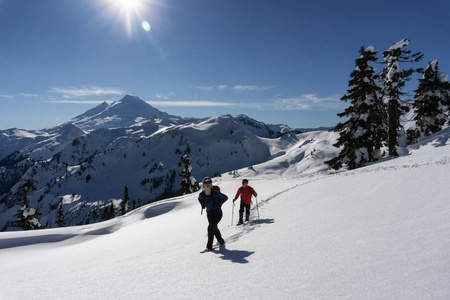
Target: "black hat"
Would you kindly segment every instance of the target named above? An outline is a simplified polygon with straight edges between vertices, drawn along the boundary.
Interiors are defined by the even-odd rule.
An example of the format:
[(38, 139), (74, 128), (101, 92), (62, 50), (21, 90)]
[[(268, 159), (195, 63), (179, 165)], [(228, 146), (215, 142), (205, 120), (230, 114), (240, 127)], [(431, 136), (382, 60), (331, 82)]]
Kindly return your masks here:
[(242, 182), (243, 183), (247, 183), (250, 182), (246, 179), (243, 179)]
[(212, 182), (211, 178), (209, 177), (204, 177), (203, 181), (202, 182), (204, 183), (208, 181), (208, 182)]

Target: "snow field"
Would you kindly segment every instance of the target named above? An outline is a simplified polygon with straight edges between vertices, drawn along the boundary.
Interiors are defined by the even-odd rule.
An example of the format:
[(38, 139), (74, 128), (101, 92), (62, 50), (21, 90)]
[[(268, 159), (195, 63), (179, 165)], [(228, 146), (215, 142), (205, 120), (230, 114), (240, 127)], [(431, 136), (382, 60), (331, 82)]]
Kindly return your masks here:
[[(207, 222), (204, 211), (202, 216), (197, 193), (163, 201), (142, 207), (123, 216), (106, 222), (84, 226), (26, 232), (4, 232), (0, 234), (0, 280), (3, 299), (288, 299), (450, 299), (450, 205), (448, 197), (450, 190), (450, 150), (445, 132), (410, 149), (410, 155), (386, 161), (348, 172), (311, 174), (293, 177), (292, 168), (280, 169), (276, 180), (272, 162), (254, 166), (256, 171), (246, 169), (238, 170), (242, 177), (234, 179), (226, 173), (217, 183), (229, 199), (223, 207), (224, 216), (219, 226), (227, 245), (212, 253), (199, 254), (205, 246)], [(236, 227), (238, 216), (238, 201), (234, 209), (234, 222), (231, 226), (232, 200), (244, 176), (250, 180), (250, 184), (258, 193), (260, 220), (254, 220), (253, 224)], [(252, 207), (252, 217), (257, 216), (256, 207)], [(264, 167), (271, 171), (265, 176)]]

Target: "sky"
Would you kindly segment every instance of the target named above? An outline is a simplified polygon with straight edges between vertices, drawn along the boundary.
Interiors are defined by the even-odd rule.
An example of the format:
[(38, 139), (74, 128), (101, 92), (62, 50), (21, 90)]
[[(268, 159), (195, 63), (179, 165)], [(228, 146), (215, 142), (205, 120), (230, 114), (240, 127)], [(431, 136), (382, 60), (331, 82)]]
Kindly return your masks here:
[[(406, 49), (424, 54), (423, 61), (406, 67), (426, 67), (429, 62), (438, 59), (441, 72), (450, 72), (450, 24), (447, 18), (450, 12), (450, 1), (436, 0), (383, 0), (379, 1), (333, 0), (245, 0), (0, 0), (0, 130), (11, 128), (41, 129), (66, 122), (102, 102), (119, 100), (126, 94), (136, 95), (160, 110), (184, 117), (213, 117), (225, 114), (237, 115), (243, 114), (268, 124), (286, 124), (292, 127), (334, 126), (341, 120), (335, 115), (343, 111), (349, 104), (339, 100), (347, 91), (350, 72), (354, 70), (360, 47), (374, 45), (381, 63), (381, 53), (395, 43), (405, 38), (412, 40)], [(418, 74), (411, 81), (405, 92), (412, 92), (417, 86)], [(380, 71), (384, 65), (376, 64)]]

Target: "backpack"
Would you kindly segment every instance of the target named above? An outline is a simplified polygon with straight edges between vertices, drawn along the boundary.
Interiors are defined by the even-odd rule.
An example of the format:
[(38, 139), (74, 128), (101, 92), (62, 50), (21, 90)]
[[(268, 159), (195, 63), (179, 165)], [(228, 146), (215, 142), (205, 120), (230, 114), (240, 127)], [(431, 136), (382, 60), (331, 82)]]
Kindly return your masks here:
[[(215, 206), (219, 206), (217, 201), (215, 200), (214, 195), (214, 191), (212, 191), (211, 196), (212, 199), (215, 205)], [(203, 205), (202, 205), (203, 207), (206, 200), (206, 196), (203, 190), (201, 193), (203, 200)], [(220, 187), (218, 186), (213, 185), (212, 188), (214, 190), (220, 192)]]
[[(254, 189), (250, 186), (247, 185), (247, 189), (248, 188), (250, 192), (250, 196), (253, 197), (253, 195)], [(240, 187), (240, 193), (242, 196), (242, 191), (243, 187)], [(220, 192), (220, 189), (219, 190)]]

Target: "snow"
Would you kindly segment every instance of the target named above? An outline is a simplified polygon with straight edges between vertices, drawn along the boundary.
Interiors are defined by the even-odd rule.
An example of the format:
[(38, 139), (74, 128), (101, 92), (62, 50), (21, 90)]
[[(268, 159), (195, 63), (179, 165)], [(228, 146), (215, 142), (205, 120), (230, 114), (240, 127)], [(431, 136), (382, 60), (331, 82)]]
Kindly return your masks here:
[[(446, 129), (408, 148), (408, 155), (375, 163), (363, 168), (342, 172), (293, 172), (299, 166), (287, 163), (301, 153), (313, 152), (319, 156), (331, 142), (332, 133), (305, 135), (294, 147), (286, 149), (272, 141), (271, 153), (279, 155), (268, 162), (238, 170), (239, 178), (224, 174), (216, 183), (231, 199), (243, 178), (257, 191), (260, 219), (256, 219), (256, 200), (252, 208), (253, 224), (237, 227), (231, 224), (233, 204), (230, 199), (223, 207), (224, 216), (219, 226), (227, 246), (211, 253), (199, 254), (205, 246), (207, 221), (197, 200), (198, 193), (169, 199), (144, 206), (125, 215), (105, 222), (82, 226), (22, 232), (0, 232), (0, 282), (9, 288), (2, 290), (1, 299), (281, 299), (450, 299), (450, 204), (448, 197), (450, 190), (450, 129)], [(311, 155), (311, 160), (302, 159), (302, 165), (308, 162), (310, 170), (319, 170), (324, 161)], [(233, 224), (237, 222), (238, 205), (234, 205)], [(288, 142), (280, 138), (279, 144)]]
[(70, 121), (75, 125), (85, 130), (90, 130), (102, 128), (126, 127), (141, 123), (145, 120), (160, 119), (171, 119), (175, 121), (182, 121), (182, 118), (177, 116), (172, 116), (153, 107), (138, 97), (130, 95), (126, 95), (120, 100), (109, 104), (105, 102), (79, 116)]
[(440, 81), (443, 82), (448, 82), (448, 73), (440, 73), (439, 76)]
[(374, 47), (375, 46), (370, 46), (368, 47), (363, 51), (368, 52), (374, 53), (375, 52)]
[[(32, 182), (33, 186), (29, 194), (30, 206), (36, 208), (41, 215), (40, 220), (47, 228), (57, 226), (58, 211), (55, 206), (63, 199), (63, 209), (68, 226), (92, 223), (104, 219), (104, 208), (110, 204), (110, 199), (121, 199), (126, 184), (130, 189), (130, 198), (136, 201), (138, 206), (148, 203), (161, 196), (166, 190), (180, 185), (181, 177), (177, 176), (181, 170), (179, 164), (182, 154), (192, 151), (193, 169), (193, 176), (198, 179), (264, 162), (271, 158), (269, 147), (265, 141), (270, 141), (273, 131), (265, 125), (242, 115), (235, 117), (226, 115), (195, 123), (175, 125), (157, 124), (150, 121), (124, 128), (103, 128), (84, 131), (71, 124), (55, 127), (50, 131), (62, 133), (38, 145), (30, 144), (27, 149), (42, 149), (47, 159), (45, 163), (37, 162), (30, 167), (13, 172), (0, 170), (0, 182), (6, 179), (11, 181), (10, 195), (14, 199), (21, 198), (17, 195), (21, 186)], [(13, 221), (17, 209), (14, 204), (2, 202), (0, 206), (0, 228), (5, 228), (7, 221)], [(286, 134), (283, 138), (285, 148), (293, 147), (297, 141), (296, 134)], [(73, 131), (81, 135), (66, 134)], [(0, 142), (0, 153), (2, 148), (5, 144)], [(265, 137), (261, 139), (255, 132)], [(38, 151), (33, 151), (30, 155), (35, 155)], [(115, 104), (116, 109), (122, 104)]]
[(402, 39), (402, 40), (392, 45), (387, 51), (391, 51), (400, 49), (408, 45), (410, 41), (407, 39)]

